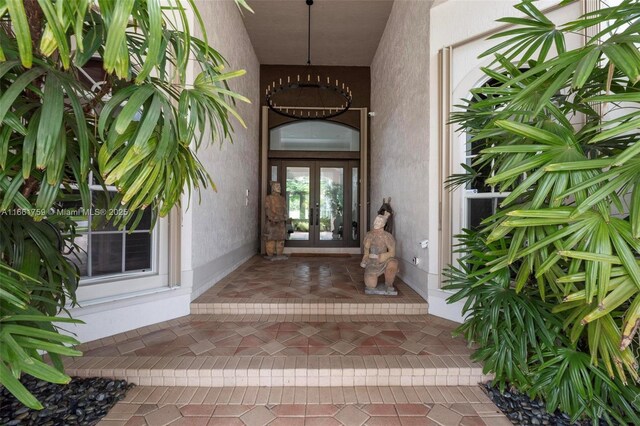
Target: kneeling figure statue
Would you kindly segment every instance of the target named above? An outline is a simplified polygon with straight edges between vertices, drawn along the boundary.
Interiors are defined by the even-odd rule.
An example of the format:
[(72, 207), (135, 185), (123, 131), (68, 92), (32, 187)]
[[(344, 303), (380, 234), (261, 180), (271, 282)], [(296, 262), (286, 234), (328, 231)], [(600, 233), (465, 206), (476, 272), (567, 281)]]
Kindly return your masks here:
[[(388, 232), (384, 230), (385, 225), (390, 214), (386, 211), (384, 215), (378, 215), (375, 219), (373, 225), (373, 229), (367, 233), (364, 239), (364, 254), (360, 266), (365, 269), (364, 275), (365, 289), (365, 294), (398, 295), (393, 285), (398, 269), (398, 261), (395, 257), (395, 249), (396, 243), (394, 237)], [(382, 286), (378, 287), (378, 277), (384, 273), (386, 288)]]

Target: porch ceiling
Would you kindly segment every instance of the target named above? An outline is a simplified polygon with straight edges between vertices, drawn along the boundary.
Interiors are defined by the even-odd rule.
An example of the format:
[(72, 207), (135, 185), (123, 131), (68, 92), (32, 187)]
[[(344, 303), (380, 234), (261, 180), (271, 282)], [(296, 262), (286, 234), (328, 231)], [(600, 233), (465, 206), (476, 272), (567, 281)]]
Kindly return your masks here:
[[(315, 0), (312, 7), (311, 22), (312, 39), (311, 54), (312, 65), (370, 66), (393, 5), (393, 0)], [(307, 58), (307, 6), (304, 0), (250, 0), (249, 4), (256, 13), (243, 12), (243, 18), (252, 43), (261, 64), (305, 65)]]

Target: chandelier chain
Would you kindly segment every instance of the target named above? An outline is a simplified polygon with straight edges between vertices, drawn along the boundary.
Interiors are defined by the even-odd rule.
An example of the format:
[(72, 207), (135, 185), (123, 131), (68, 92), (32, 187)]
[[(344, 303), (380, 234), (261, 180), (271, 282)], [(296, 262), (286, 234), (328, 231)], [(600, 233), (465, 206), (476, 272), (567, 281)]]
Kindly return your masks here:
[[(313, 80), (311, 76), (311, 10), (314, 0), (304, 0), (308, 6), (307, 62), (308, 72), (306, 81), (298, 75), (296, 80), (292, 81), (290, 76), (283, 79), (274, 80), (272, 84), (267, 86), (266, 93), (266, 102), (268, 107), (274, 112), (280, 115), (292, 118), (309, 120), (314, 119), (326, 119), (338, 116), (349, 110), (352, 102), (352, 94), (349, 88), (344, 83), (340, 86), (339, 81), (335, 80), (334, 86), (330, 77), (326, 76), (326, 85), (317, 74)], [(306, 106), (297, 105), (289, 105), (287, 106), (279, 105), (275, 98), (285, 93), (295, 94), (296, 104), (302, 98), (303, 92), (309, 93), (310, 90), (315, 90), (321, 107), (321, 113), (316, 111), (315, 116), (312, 116)], [(336, 99), (340, 99), (340, 105), (330, 106), (332, 105), (325, 106), (325, 102), (323, 94), (332, 94)]]

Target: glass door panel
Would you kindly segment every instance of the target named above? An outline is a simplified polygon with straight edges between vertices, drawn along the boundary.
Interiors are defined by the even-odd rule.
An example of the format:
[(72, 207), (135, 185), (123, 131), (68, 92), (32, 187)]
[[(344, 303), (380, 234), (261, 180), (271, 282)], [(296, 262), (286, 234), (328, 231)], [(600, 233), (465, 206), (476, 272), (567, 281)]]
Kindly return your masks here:
[(360, 213), (359, 204), (359, 167), (351, 167), (351, 241), (359, 243), (360, 239), (359, 228)]
[(310, 227), (312, 226), (310, 219), (310, 210), (313, 206), (311, 198), (310, 184), (312, 167), (289, 166), (285, 166), (285, 191), (286, 205), (289, 219), (287, 223), (287, 230), (288, 240), (293, 241), (309, 241), (311, 237)]
[(319, 167), (319, 203), (318, 207), (319, 215), (319, 239), (322, 241), (341, 241), (344, 237), (344, 167)]
[(269, 164), (268, 176), (273, 180), (280, 178), (287, 211), (287, 247), (358, 247), (360, 242), (359, 203), (360, 183), (359, 163), (357, 161), (329, 160), (272, 160)]

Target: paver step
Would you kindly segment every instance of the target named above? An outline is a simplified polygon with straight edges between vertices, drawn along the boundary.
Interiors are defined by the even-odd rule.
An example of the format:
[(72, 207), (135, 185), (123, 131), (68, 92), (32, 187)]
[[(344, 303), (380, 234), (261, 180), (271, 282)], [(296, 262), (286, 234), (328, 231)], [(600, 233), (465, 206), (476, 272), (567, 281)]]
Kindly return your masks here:
[(424, 301), (406, 302), (401, 303), (383, 302), (355, 303), (348, 301), (322, 302), (293, 299), (280, 302), (254, 302), (246, 299), (232, 302), (193, 302), (190, 306), (190, 314), (220, 314), (243, 315), (247, 314), (306, 315), (376, 315), (380, 316), (395, 315), (428, 315), (428, 303)]
[(305, 315), (190, 315), (158, 325), (153, 325), (84, 344), (78, 347), (87, 356), (94, 357), (131, 356), (243, 356), (356, 355), (470, 355), (473, 351), (464, 340), (451, 337), (455, 323), (426, 315), (393, 315), (382, 319), (375, 315), (341, 315), (337, 316)]
[(170, 386), (266, 386), (321, 387), (384, 386), (443, 386), (474, 385), (492, 378), (483, 374), (481, 365), (472, 362), (465, 356), (418, 355), (414, 356), (348, 356), (332, 355), (320, 356), (311, 355), (307, 356), (184, 356), (176, 357), (146, 356), (87, 357), (65, 361), (66, 371), (71, 376), (90, 377), (98, 376), (121, 378), (139, 385)]
[(246, 424), (339, 426), (344, 425), (423, 425), (510, 425), (510, 423), (478, 386), (398, 387), (308, 387), (170, 387), (141, 386), (131, 389), (124, 400), (119, 402), (98, 425), (107, 426), (169, 424), (218, 425), (242, 425)]

